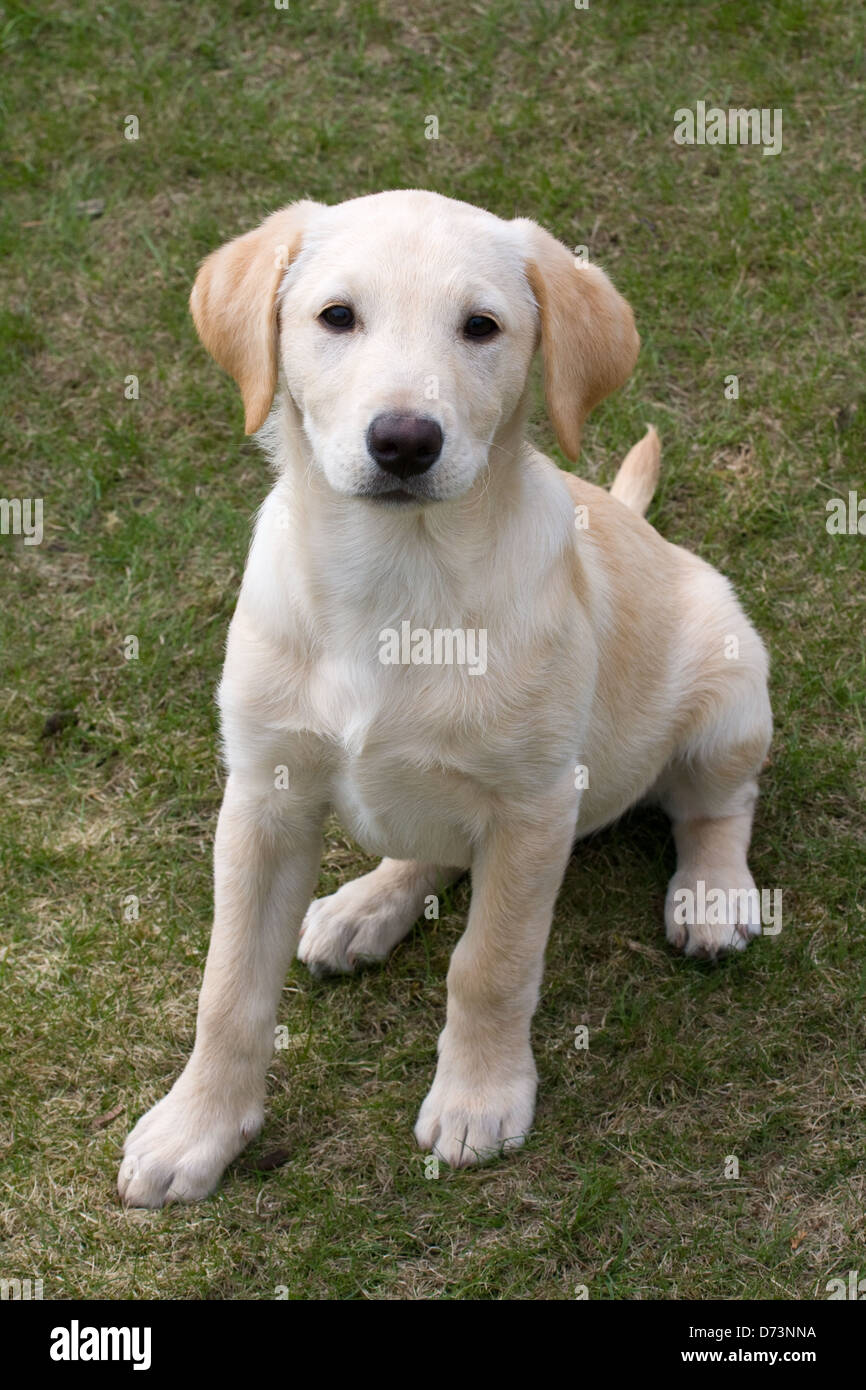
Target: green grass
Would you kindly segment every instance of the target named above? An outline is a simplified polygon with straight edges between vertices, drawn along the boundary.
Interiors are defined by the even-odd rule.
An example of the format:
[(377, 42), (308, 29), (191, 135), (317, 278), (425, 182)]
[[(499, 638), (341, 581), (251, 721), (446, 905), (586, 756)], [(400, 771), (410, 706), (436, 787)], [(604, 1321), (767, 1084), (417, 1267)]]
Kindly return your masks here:
[[(582, 1284), (593, 1298), (822, 1298), (829, 1277), (863, 1267), (864, 1205), (864, 537), (827, 535), (825, 501), (865, 485), (862, 13), (842, 0), (741, 3), (493, 3), (238, 3), (13, 3), (0, 10), (3, 306), (0, 328), (1, 495), (45, 498), (44, 544), (0, 535), (0, 911), (3, 925), (0, 1276), (44, 1278), (45, 1296), (269, 1299), (284, 1285), (292, 1298), (572, 1298)], [(752, 860), (757, 882), (784, 889), (784, 931), (714, 968), (677, 959), (664, 942), (660, 914), (672, 856), (665, 819), (640, 812), (576, 850), (560, 898), (533, 1038), (542, 1082), (536, 1128), (526, 1150), (497, 1165), (427, 1179), (410, 1128), (432, 1076), (448, 958), (465, 920), (467, 887), (456, 888), (440, 921), (417, 928), (381, 971), (322, 985), (294, 966), (280, 1012), (294, 1045), (273, 1059), (266, 1131), (206, 1204), (155, 1213), (121, 1211), (113, 1187), (124, 1132), (176, 1076), (190, 1049), (211, 909), (210, 854), (221, 783), (213, 693), (255, 509), (269, 487), (266, 464), (243, 434), (236, 391), (198, 346), (185, 304), (199, 258), (282, 203), (304, 195), (330, 202), (389, 186), (427, 186), (507, 215), (533, 215), (569, 244), (587, 243), (634, 306), (644, 345), (633, 381), (592, 416), (579, 468), (604, 483), (649, 420), (663, 435), (663, 481), (650, 519), (728, 573), (771, 648), (777, 731), (757, 817)], [(784, 109), (784, 151), (675, 146), (673, 112), (697, 102)], [(326, 892), (367, 863), (334, 825), (321, 877)], [(539, 396), (532, 433), (555, 454)], [(587, 1054), (572, 1046), (580, 1022), (592, 1030)], [(139, 116), (139, 141), (122, 138), (126, 115)], [(439, 115), (440, 140), (424, 139), (426, 115)], [(140, 399), (123, 399), (127, 375), (139, 376)], [(139, 637), (139, 660), (123, 659), (127, 635)], [(740, 377), (740, 399), (724, 398), (729, 373)], [(740, 1179), (724, 1178), (726, 1155), (739, 1158)], [(123, 920), (128, 894), (140, 900), (137, 920)]]

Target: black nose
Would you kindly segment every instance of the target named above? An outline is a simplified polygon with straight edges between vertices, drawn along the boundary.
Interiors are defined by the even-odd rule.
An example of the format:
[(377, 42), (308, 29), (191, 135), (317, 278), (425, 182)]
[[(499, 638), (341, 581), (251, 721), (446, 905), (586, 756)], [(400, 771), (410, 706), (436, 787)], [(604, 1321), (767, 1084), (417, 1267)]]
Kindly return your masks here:
[(437, 459), (441, 451), (443, 439), (440, 426), (431, 418), (412, 415), (382, 414), (373, 420), (367, 432), (367, 447), (371, 456), (383, 470), (402, 479), (425, 472)]

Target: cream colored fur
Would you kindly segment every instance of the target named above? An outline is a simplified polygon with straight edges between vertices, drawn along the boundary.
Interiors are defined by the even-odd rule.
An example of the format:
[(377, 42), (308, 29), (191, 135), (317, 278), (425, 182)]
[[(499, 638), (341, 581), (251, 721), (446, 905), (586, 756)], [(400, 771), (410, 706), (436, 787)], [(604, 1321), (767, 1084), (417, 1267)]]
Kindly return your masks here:
[[(249, 431), (262, 427), (278, 475), (261, 509), (229, 638), (219, 698), (228, 777), (215, 843), (215, 916), (192, 1057), (170, 1093), (140, 1121), (128, 1138), (118, 1187), (126, 1203), (150, 1206), (205, 1196), (260, 1125), (283, 976), (294, 951), (318, 974), (383, 959), (419, 917), (426, 899), (469, 868), (473, 880), (469, 919), (448, 971), (448, 1006), (435, 1077), (415, 1127), (419, 1145), (457, 1166), (522, 1143), (533, 1121), (536, 1080), (529, 1035), (556, 898), (575, 838), (608, 823), (647, 794), (658, 797), (672, 816), (679, 859), (672, 886), (752, 887), (746, 859), (757, 778), (771, 735), (765, 652), (724, 578), (694, 556), (662, 539), (642, 517), (657, 477), (659, 446), (654, 430), (629, 453), (610, 493), (562, 472), (523, 440), (528, 367), (541, 340), (550, 413), (564, 451), (574, 458), (588, 409), (627, 378), (638, 350), (631, 312), (600, 270), (575, 262), (563, 246), (526, 219), (508, 223), (467, 205), (418, 191), (385, 193), (331, 207), (296, 203), (209, 257), (199, 273), (190, 303), (203, 343), (239, 382)], [(366, 449), (366, 429), (377, 413), (394, 410), (433, 417), (445, 441), (417, 503), (375, 501), (382, 474)], [(488, 657), (483, 675), (459, 665), (382, 665), (379, 634), (407, 620), (416, 628), (485, 629)], [(331, 808), (365, 849), (386, 856), (374, 872), (313, 903), (324, 821)], [(693, 955), (743, 947), (758, 923), (679, 927), (668, 899), (668, 939)], [(501, 330), (492, 342), (466, 342), (460, 325), (479, 312), (493, 316)], [(319, 320), (324, 307), (350, 302), (356, 328), (339, 334)]]

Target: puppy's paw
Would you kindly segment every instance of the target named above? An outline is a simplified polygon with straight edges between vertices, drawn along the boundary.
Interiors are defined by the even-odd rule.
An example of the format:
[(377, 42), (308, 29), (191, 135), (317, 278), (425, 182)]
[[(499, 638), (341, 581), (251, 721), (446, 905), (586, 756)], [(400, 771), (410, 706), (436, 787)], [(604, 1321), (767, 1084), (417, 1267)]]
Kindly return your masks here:
[(476, 1164), (522, 1146), (531, 1128), (534, 1113), (537, 1082), (534, 1065), (529, 1058), (529, 1068), (499, 1084), (444, 1074), (440, 1066), (431, 1089), (422, 1105), (414, 1131), (416, 1140), (422, 1149), (433, 1154), (455, 1168)]
[(688, 956), (713, 959), (724, 952), (744, 950), (751, 938), (761, 934), (760, 895), (749, 871), (743, 867), (729, 870), (715, 869), (704, 874), (678, 873), (670, 880), (665, 907), (666, 934), (668, 941)]
[(312, 901), (302, 924), (297, 955), (315, 977), (338, 973), (350, 973), (363, 964), (383, 962), (414, 922), (414, 902), (398, 891), (371, 892), (362, 878), (344, 885), (336, 894)]
[(214, 1191), (226, 1167), (242, 1150), (262, 1126), (263, 1108), (254, 1103), (233, 1113), (224, 1096), (216, 1095), (212, 1105), (179, 1082), (168, 1095), (142, 1117), (127, 1138), (118, 1178), (118, 1191), (125, 1206), (158, 1208), (174, 1201), (190, 1202), (202, 1199)]

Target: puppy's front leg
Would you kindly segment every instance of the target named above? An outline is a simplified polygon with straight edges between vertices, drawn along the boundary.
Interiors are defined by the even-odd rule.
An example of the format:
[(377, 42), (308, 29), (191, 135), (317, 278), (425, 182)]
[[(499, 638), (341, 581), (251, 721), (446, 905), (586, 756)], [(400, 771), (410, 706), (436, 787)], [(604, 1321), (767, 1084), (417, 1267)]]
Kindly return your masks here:
[(315, 887), (321, 851), (322, 810), (289, 793), (244, 786), (233, 773), (227, 784), (215, 840), (215, 904), (214, 923), (199, 1004), (195, 1046), (188, 1064), (168, 1095), (142, 1118), (128, 1137), (117, 1185), (127, 1205), (157, 1207), (173, 1200), (196, 1200), (212, 1192), (226, 1166), (262, 1126), (266, 1070), (273, 1052), (276, 1009), (287, 968), (295, 950), (301, 922)]
[(498, 826), (483, 845), (472, 864), (472, 897), (467, 928), (453, 954), (448, 974), (447, 1021), (439, 1042), (439, 1059), (434, 1083), (421, 1108), (415, 1131), (417, 1143), (454, 1166), (464, 1166), (522, 1144), (533, 1119), (537, 1076), (530, 1044), (530, 1025), (539, 995), (544, 953), (555, 902), (573, 843), (576, 819), (576, 797), (572, 791), (520, 823)]

